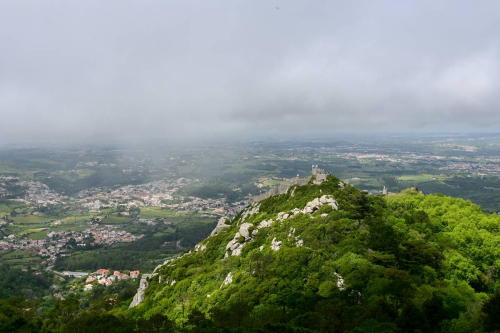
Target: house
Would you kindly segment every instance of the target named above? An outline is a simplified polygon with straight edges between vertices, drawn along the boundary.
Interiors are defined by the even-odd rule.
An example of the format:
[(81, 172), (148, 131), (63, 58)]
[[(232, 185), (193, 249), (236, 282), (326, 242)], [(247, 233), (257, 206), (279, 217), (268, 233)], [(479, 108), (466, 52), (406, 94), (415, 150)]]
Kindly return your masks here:
[(92, 284), (88, 284), (84, 286), (84, 291), (88, 291), (93, 289), (93, 285)]
[(130, 274), (130, 278), (133, 278), (134, 279), (139, 277), (140, 271), (131, 271)]
[(129, 276), (125, 274), (118, 271), (114, 271), (113, 276), (112, 274), (109, 278), (111, 279), (111, 277), (114, 282), (115, 278), (117, 280), (121, 280), (128, 279), (129, 277)]
[(108, 275), (109, 271), (109, 270), (104, 269), (100, 269), (94, 272), (95, 275), (99, 275), (103, 277)]
[(92, 276), (89, 276), (86, 280), (86, 283), (92, 282), (96, 279)]

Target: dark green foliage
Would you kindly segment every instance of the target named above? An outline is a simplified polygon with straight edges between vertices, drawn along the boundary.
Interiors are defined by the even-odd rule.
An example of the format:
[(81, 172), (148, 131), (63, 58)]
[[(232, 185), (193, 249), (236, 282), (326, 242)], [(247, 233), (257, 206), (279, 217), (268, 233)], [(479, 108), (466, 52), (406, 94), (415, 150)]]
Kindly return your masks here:
[[(61, 332), (86, 330), (156, 332), (373, 332), (482, 332), (499, 330), (500, 298), (496, 293), (500, 288), (500, 217), (486, 214), (470, 202), (437, 195), (424, 196), (413, 191), (387, 196), (370, 196), (348, 185), (342, 190), (338, 185), (338, 179), (331, 177), (326, 183), (292, 188), (285, 194), (261, 201), (258, 214), (246, 217), (245, 222), (252, 224), (250, 231), (258, 230), (252, 241), (236, 238), (244, 246), (240, 256), (226, 255), (226, 246), (235, 237), (244, 214), (239, 214), (228, 228), (202, 242), (207, 250), (189, 253), (162, 267), (154, 278), (150, 278), (145, 301), (134, 309), (126, 310), (132, 291), (112, 294), (98, 291), (90, 304), (83, 303), (75, 310), (73, 300), (59, 301), (42, 317), (44, 328)], [(299, 213), (283, 221), (276, 221), (277, 213), (303, 208), (309, 202), (325, 194), (333, 196), (339, 202), (339, 211), (325, 205), (311, 215)], [(8, 321), (14, 327), (38, 327), (34, 317), (20, 315), (17, 321)], [(275, 220), (270, 228), (256, 228), (262, 220)], [(273, 251), (270, 246), (273, 239), (282, 242), (280, 250)], [(224, 283), (231, 276), (231, 283)]]
[(484, 304), (482, 309), (485, 315), (484, 320), (484, 329), (487, 331), (500, 331), (500, 294), (496, 294), (496, 295), (492, 297), (489, 301)]
[(25, 272), (19, 269), (12, 269), (8, 264), (0, 264), (0, 298), (6, 298), (14, 296), (23, 296), (27, 298), (33, 298), (40, 297), (47, 294), (47, 292), (51, 284), (51, 280), (53, 277), (51, 273), (47, 272), (41, 275), (36, 275), (30, 272)]

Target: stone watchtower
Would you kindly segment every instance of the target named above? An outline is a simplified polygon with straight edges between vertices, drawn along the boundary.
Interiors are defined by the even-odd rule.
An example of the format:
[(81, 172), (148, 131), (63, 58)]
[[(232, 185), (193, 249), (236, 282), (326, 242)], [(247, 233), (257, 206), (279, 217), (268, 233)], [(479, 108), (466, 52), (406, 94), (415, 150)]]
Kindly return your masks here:
[(328, 176), (323, 169), (318, 168), (318, 165), (312, 165), (312, 175), (315, 176), (314, 184), (320, 184), (325, 181), (327, 180), (327, 176)]

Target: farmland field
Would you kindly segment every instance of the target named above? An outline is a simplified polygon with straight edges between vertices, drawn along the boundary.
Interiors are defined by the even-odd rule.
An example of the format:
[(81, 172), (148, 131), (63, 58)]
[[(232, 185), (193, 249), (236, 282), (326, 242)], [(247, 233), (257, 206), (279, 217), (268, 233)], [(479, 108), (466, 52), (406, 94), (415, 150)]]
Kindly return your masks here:
[(102, 224), (123, 224), (128, 223), (134, 220), (135, 218), (136, 217), (126, 216), (119, 216), (115, 214), (117, 213), (113, 213), (113, 214), (105, 218), (102, 222)]
[(53, 218), (45, 217), (34, 215), (21, 215), (23, 216), (18, 216), (12, 217), (12, 220), (17, 224), (41, 224), (55, 219)]
[(164, 218), (178, 217), (179, 216), (176, 212), (158, 207), (146, 207), (141, 209), (142, 215), (141, 213), (141, 218), (145, 219)]

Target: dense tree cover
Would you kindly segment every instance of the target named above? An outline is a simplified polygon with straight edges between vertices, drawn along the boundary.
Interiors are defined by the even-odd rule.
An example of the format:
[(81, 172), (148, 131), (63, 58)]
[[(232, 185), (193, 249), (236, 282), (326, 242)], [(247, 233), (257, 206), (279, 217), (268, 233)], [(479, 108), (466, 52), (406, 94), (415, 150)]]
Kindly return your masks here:
[[(205, 251), (191, 252), (162, 267), (157, 275), (152, 278), (143, 303), (132, 309), (126, 309), (130, 299), (105, 294), (86, 308), (72, 300), (61, 301), (43, 316), (35, 316), (13, 309), (7, 310), (20, 316), (18, 324), (32, 331), (59, 332), (75, 331), (142, 332), (415, 332), (486, 332), (500, 329), (500, 217), (486, 214), (470, 202), (438, 195), (422, 195), (414, 191), (388, 196), (370, 196), (350, 186), (341, 189), (336, 178), (330, 177), (328, 182), (318, 185), (308, 185), (291, 189), (286, 194), (261, 201), (259, 212), (244, 220), (255, 226), (264, 220), (275, 219), (278, 213), (304, 207), (306, 203), (325, 194), (334, 196), (339, 204), (339, 211), (325, 205), (311, 215), (301, 213), (259, 231), (252, 241), (245, 244), (241, 256), (230, 256), (224, 259), (227, 244), (235, 235), (245, 214), (240, 214), (227, 229), (201, 243), (207, 246)], [(278, 252), (270, 249), (273, 238), (283, 243)], [(223, 284), (230, 272), (232, 276), (232, 283)], [(13, 307), (12, 303), (4, 302), (1, 309)], [(303, 246), (296, 246), (299, 239), (303, 240)]]
[(20, 269), (13, 269), (7, 264), (0, 264), (0, 298), (5, 298), (21, 296), (28, 298), (35, 298), (43, 296), (47, 294), (47, 291), (50, 286), (53, 277), (51, 273), (47, 272), (43, 274), (36, 275), (31, 272), (25, 272)]

